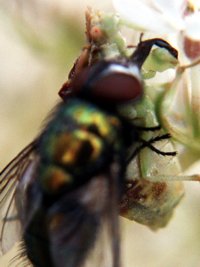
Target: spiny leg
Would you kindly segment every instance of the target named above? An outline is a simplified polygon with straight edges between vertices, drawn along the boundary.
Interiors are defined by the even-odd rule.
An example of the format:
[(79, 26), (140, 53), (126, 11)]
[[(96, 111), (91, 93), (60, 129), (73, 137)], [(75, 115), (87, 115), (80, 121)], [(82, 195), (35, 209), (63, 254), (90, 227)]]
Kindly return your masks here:
[(136, 148), (133, 152), (128, 158), (127, 160), (127, 164), (131, 163), (130, 162), (142, 149), (147, 147), (156, 153), (163, 156), (176, 156), (177, 152), (175, 151), (168, 152), (162, 151), (153, 146), (152, 144), (162, 140), (169, 139), (171, 137), (170, 134), (163, 134), (150, 139), (150, 140), (147, 141), (140, 138), (139, 141), (140, 143), (141, 141), (141, 145)]

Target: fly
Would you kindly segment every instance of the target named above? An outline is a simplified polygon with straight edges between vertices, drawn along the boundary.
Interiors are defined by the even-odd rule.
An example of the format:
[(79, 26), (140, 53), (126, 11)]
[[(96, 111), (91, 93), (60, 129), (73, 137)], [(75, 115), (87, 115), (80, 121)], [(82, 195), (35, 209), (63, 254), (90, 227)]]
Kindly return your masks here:
[[(165, 41), (158, 39), (151, 39), (139, 45), (133, 54), (128, 57), (123, 56), (112, 59), (106, 59), (89, 61), (89, 57), (95, 50), (86, 50), (77, 61), (69, 75), (69, 80), (63, 87), (61, 93), (64, 99), (56, 108), (41, 134), (16, 157), (0, 174), (0, 203), (2, 224), (1, 229), (1, 249), (4, 254), (13, 244), (17, 240), (21, 240), (21, 249), (17, 259), (28, 265), (26, 255), (34, 267), (57, 267), (104, 266), (121, 267), (118, 215), (120, 202), (126, 190), (126, 169), (129, 162), (135, 155), (134, 151), (130, 153), (130, 146), (134, 143), (141, 142), (141, 149), (146, 147), (159, 153), (153, 144), (160, 139), (169, 139), (168, 135), (161, 136), (142, 143), (140, 137), (140, 132), (129, 119), (119, 114), (118, 105), (132, 102), (137, 104), (143, 97), (144, 93), (141, 75), (141, 67), (149, 52), (140, 57), (155, 44), (166, 47), (173, 56), (177, 57), (174, 49)], [(163, 154), (173, 156), (174, 152), (163, 152)], [(13, 232), (18, 232), (15, 240)]]

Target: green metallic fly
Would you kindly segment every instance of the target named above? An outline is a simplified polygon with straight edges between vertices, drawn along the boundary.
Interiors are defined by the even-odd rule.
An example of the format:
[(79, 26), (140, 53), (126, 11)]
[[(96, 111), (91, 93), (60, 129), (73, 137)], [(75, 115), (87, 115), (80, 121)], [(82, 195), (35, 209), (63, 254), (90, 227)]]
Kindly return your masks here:
[[(175, 156), (175, 152), (162, 152), (153, 145), (158, 141), (169, 139), (169, 134), (164, 134), (146, 141), (141, 139), (141, 129), (135, 126), (133, 122), (119, 113), (118, 106), (122, 104), (133, 103), (133, 105), (141, 101), (144, 94), (143, 85), (141, 77), (141, 67), (146, 59), (153, 45), (166, 49), (173, 57), (177, 58), (177, 51), (162, 39), (151, 39), (140, 43), (133, 53), (129, 57), (125, 56), (116, 57), (109, 59), (96, 60), (94, 46), (88, 46), (79, 57), (70, 73), (68, 82), (63, 86), (60, 94), (64, 99), (55, 109), (41, 134), (9, 163), (0, 174), (0, 203), (2, 224), (0, 229), (1, 243), (1, 250), (4, 254), (13, 244), (16, 240), (21, 242), (21, 249), (16, 259), (21, 261), (22, 266), (28, 266), (27, 258), (34, 267), (60, 267), (101, 266), (120, 267), (120, 249), (118, 216), (120, 203), (126, 191), (126, 172), (127, 166), (140, 150), (146, 147), (152, 151), (162, 155)], [(136, 149), (130, 149), (133, 144), (138, 144)], [(14, 231), (18, 233), (15, 240), (13, 236)], [(153, 128), (145, 130), (156, 130)]]

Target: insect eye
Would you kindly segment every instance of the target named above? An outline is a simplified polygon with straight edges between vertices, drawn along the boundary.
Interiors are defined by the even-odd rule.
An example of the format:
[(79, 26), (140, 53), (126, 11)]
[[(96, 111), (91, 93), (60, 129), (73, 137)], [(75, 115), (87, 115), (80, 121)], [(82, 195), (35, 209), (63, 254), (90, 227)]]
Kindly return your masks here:
[(137, 66), (130, 64), (124, 65), (119, 63), (105, 62), (101, 62), (93, 66), (85, 69), (74, 79), (73, 84), (73, 91), (84, 97), (94, 98), (99, 101), (103, 101), (111, 103), (121, 103), (136, 99), (143, 94), (143, 86), (141, 82), (140, 77), (139, 70)]

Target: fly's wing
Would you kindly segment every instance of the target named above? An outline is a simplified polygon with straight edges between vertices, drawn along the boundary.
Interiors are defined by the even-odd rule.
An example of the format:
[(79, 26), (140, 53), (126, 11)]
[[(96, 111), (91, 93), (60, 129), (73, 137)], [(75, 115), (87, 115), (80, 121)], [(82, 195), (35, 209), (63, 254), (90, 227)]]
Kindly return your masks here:
[(50, 253), (52, 256), (53, 266), (60, 267), (90, 267), (94, 266), (105, 267), (120, 267), (119, 250), (119, 239), (118, 216), (119, 190), (119, 170), (117, 164), (112, 164), (109, 170), (92, 178), (88, 183), (64, 196), (50, 209), (47, 216), (50, 245)]
[(7, 252), (14, 244), (17, 241), (21, 239), (21, 228), (19, 220), (19, 216), (16, 207), (15, 196), (16, 198), (16, 190), (17, 186), (20, 182), (24, 174), (27, 170), (31, 163), (33, 162), (35, 153), (34, 152), (36, 145), (36, 141), (34, 141), (19, 153), (0, 173), (0, 253), (3, 254)]

